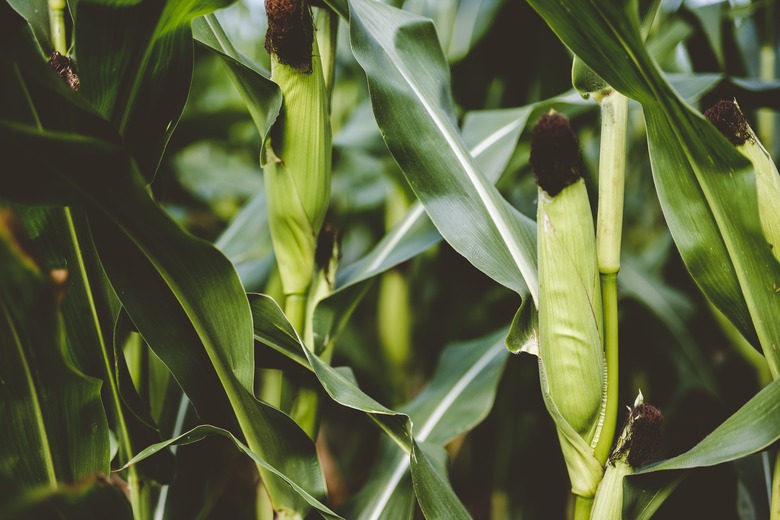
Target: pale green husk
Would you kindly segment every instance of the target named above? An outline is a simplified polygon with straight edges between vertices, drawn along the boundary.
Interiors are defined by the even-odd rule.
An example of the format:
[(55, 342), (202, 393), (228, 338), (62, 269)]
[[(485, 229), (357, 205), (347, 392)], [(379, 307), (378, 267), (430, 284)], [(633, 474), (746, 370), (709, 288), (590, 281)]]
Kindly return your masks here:
[(540, 289), (539, 308), (539, 352), (544, 374), (543, 382), (548, 408), (555, 419), (574, 492), (583, 496), (592, 496), (600, 476), (600, 464), (594, 464), (593, 452), (602, 424), (605, 402), (605, 363), (602, 342), (602, 309), (593, 222), (584, 181), (580, 180), (552, 197), (540, 189), (537, 221)]
[(272, 58), (272, 79), (280, 86), (283, 96), (283, 105), (280, 120), (274, 128), (266, 147), (266, 161), (264, 173), (271, 233), (285, 295), (306, 294), (314, 272), (314, 259), (318, 234), (324, 220), (330, 198), (332, 141), (327, 96), (319, 53), (315, 40), (313, 49), (312, 74), (304, 74)]

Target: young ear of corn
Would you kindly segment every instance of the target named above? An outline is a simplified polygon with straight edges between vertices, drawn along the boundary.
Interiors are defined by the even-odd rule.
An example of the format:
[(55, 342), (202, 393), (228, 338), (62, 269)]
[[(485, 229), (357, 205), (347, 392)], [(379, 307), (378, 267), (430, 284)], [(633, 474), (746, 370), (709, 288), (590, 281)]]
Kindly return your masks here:
[[(327, 92), (309, 8), (305, 3), (288, 0), (269, 0), (266, 4), (269, 21), (269, 31), (265, 45), (271, 53), (272, 80), (279, 85), (283, 96), (282, 112), (267, 144), (264, 177), (268, 200), (269, 222), (284, 292), (287, 299), (298, 303), (298, 311), (304, 311), (306, 296), (314, 274), (317, 239), (329, 205), (331, 174), (331, 135)], [(288, 316), (295, 326), (296, 316)], [(291, 24), (303, 25), (292, 30)]]
[(756, 186), (760, 221), (762, 230), (775, 258), (780, 262), (780, 174), (770, 155), (758, 139), (756, 135), (748, 124), (739, 106), (735, 100), (722, 100), (706, 111), (705, 115), (716, 127), (753, 165), (756, 176)]
[(602, 342), (602, 308), (593, 219), (584, 182), (581, 176), (582, 161), (576, 138), (563, 115), (552, 113), (542, 117), (533, 132), (531, 160), (539, 185), (538, 211), (539, 317), (539, 353), (548, 406), (556, 423), (574, 494), (591, 501), (601, 477), (601, 466), (592, 454), (601, 429), (605, 404), (605, 363)]

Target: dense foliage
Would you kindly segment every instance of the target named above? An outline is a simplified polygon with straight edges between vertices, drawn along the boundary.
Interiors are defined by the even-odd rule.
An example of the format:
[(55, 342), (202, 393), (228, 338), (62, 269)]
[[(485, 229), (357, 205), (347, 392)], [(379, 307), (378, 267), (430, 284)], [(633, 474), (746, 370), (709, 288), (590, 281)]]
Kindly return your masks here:
[[(780, 152), (777, 9), (773, 0), (742, 1), (346, 0), (268, 2), (225, 0), (0, 0), (0, 144), (0, 518), (560, 518), (670, 518), (780, 518), (780, 383), (780, 261), (772, 223), (780, 223), (780, 177), (771, 158)], [(699, 116), (719, 101), (736, 99), (747, 120), (736, 127)], [(602, 255), (609, 198), (616, 198), (612, 265)], [(619, 196), (605, 190), (607, 172), (625, 167)], [(627, 125), (611, 127), (613, 104), (626, 107)], [(625, 151), (606, 146), (612, 131), (627, 143)], [(728, 119), (735, 106), (725, 103), (715, 116)], [(562, 178), (545, 185), (548, 170)]]

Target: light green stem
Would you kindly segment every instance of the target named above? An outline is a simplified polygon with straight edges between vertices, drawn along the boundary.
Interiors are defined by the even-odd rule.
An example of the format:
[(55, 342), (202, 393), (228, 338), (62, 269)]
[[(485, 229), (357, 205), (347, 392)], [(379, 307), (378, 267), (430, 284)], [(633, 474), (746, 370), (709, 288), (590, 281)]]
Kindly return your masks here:
[(575, 494), (575, 500), (574, 509), (573, 520), (590, 520), (591, 516), (591, 512), (593, 505), (593, 497), (583, 497)]
[(601, 274), (601, 285), (604, 316), (604, 333), (605, 355), (607, 370), (607, 401), (605, 415), (600, 437), (597, 443), (594, 455), (603, 466), (607, 460), (612, 447), (617, 420), (617, 414), (619, 398), (619, 374), (618, 365), (619, 359), (618, 336), (617, 274)]
[(63, 55), (67, 54), (67, 45), (65, 33), (64, 12), (66, 8), (66, 0), (48, 0), (50, 26), (53, 49)]
[(626, 147), (628, 116), (628, 99), (620, 93), (613, 91), (601, 99), (602, 117), (602, 127), (599, 166), (599, 192), (596, 241), (604, 317), (603, 333), (607, 374), (606, 402), (604, 420), (595, 451), (596, 458), (602, 465), (606, 463), (613, 443), (619, 402), (619, 364), (617, 290), (617, 274), (620, 268), (624, 190), (626, 167)]

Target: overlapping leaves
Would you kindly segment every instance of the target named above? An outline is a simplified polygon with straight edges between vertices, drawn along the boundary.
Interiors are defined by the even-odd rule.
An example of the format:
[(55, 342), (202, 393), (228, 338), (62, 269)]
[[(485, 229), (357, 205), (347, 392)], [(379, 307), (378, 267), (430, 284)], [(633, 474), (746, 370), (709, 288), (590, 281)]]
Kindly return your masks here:
[[(132, 155), (120, 144), (120, 136), (80, 97), (69, 91), (36, 53), (23, 23), (3, 2), (3, 41), (12, 52), (3, 57), (4, 82), (7, 94), (2, 102), (19, 105), (3, 113), (0, 136), (9, 147), (8, 163), (18, 167), (11, 181), (4, 183), (1, 195), (22, 202), (73, 204), (84, 206), (98, 253), (112, 285), (140, 333), (169, 368), (205, 420), (246, 436), (251, 447), (309, 492), (321, 496), (326, 491), (312, 443), (287, 415), (253, 398), (254, 371), (251, 316), (244, 291), (230, 262), (210, 245), (188, 235), (150, 198)], [(286, 483), (269, 474), (266, 480), (277, 506), (302, 511), (306, 509)], [(144, 67), (164, 68), (170, 56), (152, 53), (145, 57)], [(122, 104), (115, 98), (100, 109)], [(122, 114), (132, 113), (131, 107), (123, 105)], [(202, 7), (188, 13), (203, 13)]]

